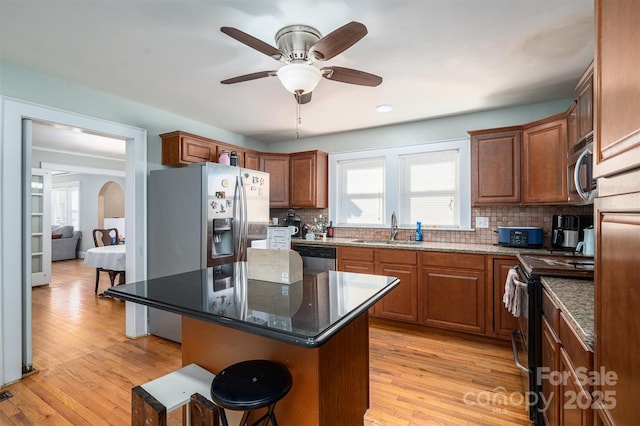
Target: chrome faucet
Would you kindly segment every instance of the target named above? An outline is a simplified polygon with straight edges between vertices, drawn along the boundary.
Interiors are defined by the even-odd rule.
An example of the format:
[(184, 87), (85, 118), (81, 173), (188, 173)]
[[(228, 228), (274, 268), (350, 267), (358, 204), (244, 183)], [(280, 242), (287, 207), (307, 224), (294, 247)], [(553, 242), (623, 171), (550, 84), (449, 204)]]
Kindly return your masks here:
[(396, 240), (395, 239), (395, 238), (398, 232), (398, 228), (396, 215), (394, 210), (391, 216), (391, 230), (390, 241)]

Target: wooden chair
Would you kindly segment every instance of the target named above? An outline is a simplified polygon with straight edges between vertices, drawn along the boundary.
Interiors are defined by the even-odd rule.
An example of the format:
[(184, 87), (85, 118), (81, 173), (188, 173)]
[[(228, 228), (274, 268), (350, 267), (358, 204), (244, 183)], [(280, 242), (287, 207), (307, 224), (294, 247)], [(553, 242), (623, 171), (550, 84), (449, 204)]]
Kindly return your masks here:
[[(92, 233), (95, 247), (99, 247), (118, 244), (119, 234), (117, 228), (108, 228), (106, 229), (94, 229)], [(117, 271), (101, 268), (96, 268), (96, 276), (95, 293), (98, 294), (100, 272), (103, 271), (108, 273), (112, 287), (115, 283), (115, 279), (120, 273), (120, 281), (124, 283), (124, 271)]]

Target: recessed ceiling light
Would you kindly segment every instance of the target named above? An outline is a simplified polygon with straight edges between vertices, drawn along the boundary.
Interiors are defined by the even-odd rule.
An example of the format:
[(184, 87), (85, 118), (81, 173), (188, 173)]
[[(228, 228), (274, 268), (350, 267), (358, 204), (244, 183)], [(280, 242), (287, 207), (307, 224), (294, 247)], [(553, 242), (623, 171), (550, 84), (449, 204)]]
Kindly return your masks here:
[(378, 112), (389, 112), (393, 109), (391, 105), (387, 104), (383, 104), (376, 106), (375, 109)]

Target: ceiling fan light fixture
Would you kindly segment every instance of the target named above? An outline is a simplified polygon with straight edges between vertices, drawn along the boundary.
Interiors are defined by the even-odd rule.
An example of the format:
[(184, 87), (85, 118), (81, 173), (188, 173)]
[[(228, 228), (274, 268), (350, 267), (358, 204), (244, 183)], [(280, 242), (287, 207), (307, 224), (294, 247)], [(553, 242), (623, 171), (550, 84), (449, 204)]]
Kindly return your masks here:
[(280, 68), (277, 72), (278, 77), (285, 89), (294, 94), (305, 94), (313, 91), (322, 77), (322, 71), (312, 65), (306, 64), (289, 64)]

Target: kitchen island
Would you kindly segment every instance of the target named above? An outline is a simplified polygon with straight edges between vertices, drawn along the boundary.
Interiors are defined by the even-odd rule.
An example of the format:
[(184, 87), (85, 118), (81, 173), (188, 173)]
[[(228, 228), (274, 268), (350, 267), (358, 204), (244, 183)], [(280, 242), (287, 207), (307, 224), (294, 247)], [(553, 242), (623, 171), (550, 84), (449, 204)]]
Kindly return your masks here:
[(293, 390), (275, 407), (280, 424), (314, 425), (362, 424), (369, 402), (369, 358), (368, 309), (400, 283), (393, 277), (332, 271), (304, 270), (304, 280), (291, 284), (285, 284), (246, 279), (246, 263), (238, 262), (180, 274), (112, 287), (105, 294), (119, 299), (137, 303), (182, 315), (182, 365), (196, 363), (215, 374), (233, 363), (251, 359), (269, 359), (286, 364), (293, 377)]

